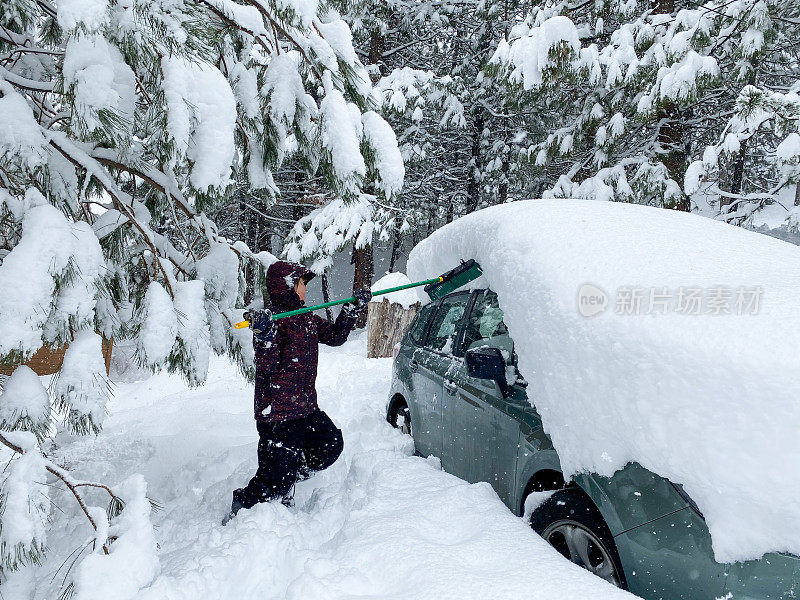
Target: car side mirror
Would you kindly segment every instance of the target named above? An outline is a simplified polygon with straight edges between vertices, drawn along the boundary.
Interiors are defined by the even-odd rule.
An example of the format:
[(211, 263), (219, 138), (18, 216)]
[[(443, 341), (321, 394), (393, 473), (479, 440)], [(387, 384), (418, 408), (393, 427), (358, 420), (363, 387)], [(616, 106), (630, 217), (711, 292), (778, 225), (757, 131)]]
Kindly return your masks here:
[(483, 379), (493, 380), (497, 382), (504, 396), (508, 394), (509, 388), (506, 377), (506, 365), (500, 349), (494, 347), (484, 346), (470, 349), (466, 352), (465, 361), (468, 375), (472, 377)]

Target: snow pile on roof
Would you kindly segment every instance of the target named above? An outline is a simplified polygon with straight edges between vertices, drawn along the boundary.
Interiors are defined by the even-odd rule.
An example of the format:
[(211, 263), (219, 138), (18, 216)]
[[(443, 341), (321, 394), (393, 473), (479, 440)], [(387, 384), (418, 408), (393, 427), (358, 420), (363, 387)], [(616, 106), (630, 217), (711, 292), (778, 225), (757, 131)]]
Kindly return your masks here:
[[(406, 309), (410, 308), (413, 304), (422, 302), (422, 299), (418, 292), (419, 288), (411, 288), (374, 297), (372, 302), (382, 302), (385, 297), (391, 303), (401, 304)], [(371, 290), (373, 293), (377, 291), (409, 284), (411, 281), (405, 274), (398, 272), (392, 272), (387, 274), (373, 284)]]
[(796, 346), (800, 333), (800, 248), (775, 239), (697, 216), (637, 205), (569, 200), (535, 200), (498, 206), (469, 215), (441, 228), (411, 251), (409, 276), (419, 278), (446, 271), (463, 259), (477, 259), (485, 273), (473, 286), (487, 285), (496, 291), (519, 356), (520, 369), (530, 383), (528, 391), (559, 454), (566, 476), (587, 470), (609, 476), (632, 460), (684, 487), (703, 512), (712, 535), (715, 557), (723, 562), (756, 558), (771, 550), (800, 554), (800, 359)]

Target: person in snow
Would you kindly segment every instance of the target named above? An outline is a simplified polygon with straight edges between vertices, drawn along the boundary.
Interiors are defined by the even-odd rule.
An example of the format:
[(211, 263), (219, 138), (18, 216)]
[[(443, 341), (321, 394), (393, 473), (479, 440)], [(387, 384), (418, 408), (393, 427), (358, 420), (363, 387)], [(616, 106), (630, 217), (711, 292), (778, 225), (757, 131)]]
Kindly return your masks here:
[(369, 290), (359, 290), (354, 293), (356, 301), (344, 305), (334, 323), (310, 312), (276, 320), (271, 319), (273, 314), (298, 309), (304, 305), (307, 284), (316, 275), (301, 265), (280, 261), (271, 265), (267, 271), (266, 284), (271, 304), (270, 309), (251, 312), (250, 319), (254, 342), (256, 374), (255, 379), (254, 414), (259, 435), (257, 472), (245, 488), (235, 489), (230, 513), (225, 522), (243, 508), (250, 508), (260, 502), (280, 499), (284, 504), (291, 505), (295, 482), (334, 464), (343, 449), (343, 435), (324, 411), (318, 408), (315, 386), (318, 360), (318, 343), (337, 347), (344, 343), (372, 296)]

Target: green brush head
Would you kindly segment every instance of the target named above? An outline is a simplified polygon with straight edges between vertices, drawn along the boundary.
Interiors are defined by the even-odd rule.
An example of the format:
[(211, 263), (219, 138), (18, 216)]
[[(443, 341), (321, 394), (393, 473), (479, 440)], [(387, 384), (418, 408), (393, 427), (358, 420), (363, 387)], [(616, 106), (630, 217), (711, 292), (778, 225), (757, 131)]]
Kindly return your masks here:
[(438, 283), (429, 284), (423, 288), (432, 300), (436, 300), (450, 293), (476, 279), (482, 275), (482, 270), (479, 264), (474, 260), (470, 259), (442, 275), (442, 281)]

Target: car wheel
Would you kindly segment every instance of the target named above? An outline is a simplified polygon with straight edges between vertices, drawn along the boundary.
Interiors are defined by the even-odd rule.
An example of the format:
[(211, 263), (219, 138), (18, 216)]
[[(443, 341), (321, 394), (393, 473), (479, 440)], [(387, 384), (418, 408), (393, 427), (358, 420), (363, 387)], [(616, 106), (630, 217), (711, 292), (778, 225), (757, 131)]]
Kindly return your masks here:
[(395, 428), (400, 430), (402, 434), (412, 435), (410, 411), (406, 402), (402, 400), (399, 400), (394, 403), (390, 412), (389, 419), (390, 424)]
[(612, 536), (600, 513), (588, 497), (580, 491), (570, 490), (562, 490), (553, 495), (532, 514), (531, 525), (536, 532), (567, 559), (620, 588), (627, 589), (626, 581), (619, 556)]

